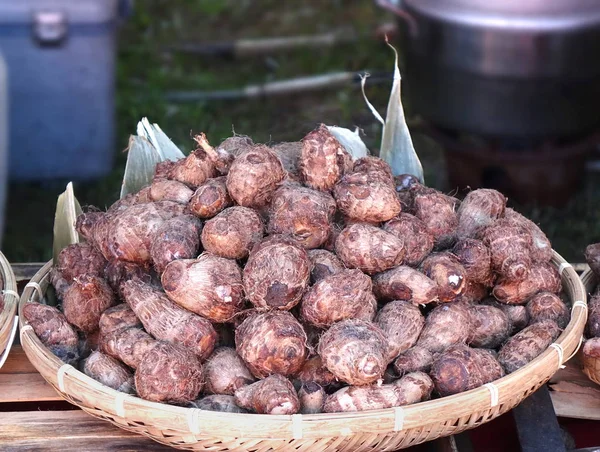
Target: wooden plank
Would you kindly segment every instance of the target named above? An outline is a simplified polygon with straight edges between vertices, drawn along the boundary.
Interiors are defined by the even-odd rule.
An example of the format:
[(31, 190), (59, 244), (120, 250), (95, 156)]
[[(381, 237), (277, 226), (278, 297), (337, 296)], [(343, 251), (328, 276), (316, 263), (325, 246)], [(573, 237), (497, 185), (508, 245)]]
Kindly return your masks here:
[(63, 400), (53, 388), (45, 381), (41, 375), (37, 374), (0, 374), (0, 403), (13, 402), (48, 401), (52, 401)]
[(40, 263), (12, 263), (11, 266), (17, 282), (25, 281), (30, 280), (45, 263), (46, 262)]
[(583, 393), (551, 392), (552, 402), (557, 416), (577, 419), (600, 420), (600, 398)]
[(33, 373), (37, 373), (37, 371), (33, 365), (30, 362), (21, 346), (17, 344), (13, 344), (7, 359), (5, 363), (1, 369), (0, 367), (0, 374), (14, 374)]

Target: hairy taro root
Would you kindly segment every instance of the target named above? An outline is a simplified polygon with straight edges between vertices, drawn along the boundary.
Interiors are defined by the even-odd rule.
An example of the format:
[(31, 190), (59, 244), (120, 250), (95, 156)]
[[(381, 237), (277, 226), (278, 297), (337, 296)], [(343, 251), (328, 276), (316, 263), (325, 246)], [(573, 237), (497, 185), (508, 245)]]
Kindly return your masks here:
[(65, 316), (70, 323), (82, 331), (88, 333), (96, 331), (99, 327), (100, 317), (105, 310), (116, 304), (116, 300), (113, 291), (104, 279), (93, 276), (79, 276), (72, 284), (65, 293), (63, 301), (63, 309)]
[(142, 329), (138, 327), (127, 327), (129, 328), (119, 329), (102, 335), (99, 342), (99, 350), (108, 355), (119, 360), (135, 370), (145, 355), (156, 345), (157, 341)]
[(168, 178), (174, 180), (178, 181), (194, 189), (201, 185), (207, 180), (215, 176), (216, 172), (214, 163), (206, 152), (202, 149), (196, 149), (186, 157), (175, 162), (168, 170)]
[(509, 305), (498, 302), (494, 297), (489, 297), (482, 300), (481, 304), (495, 307), (502, 310), (507, 316), (511, 325), (511, 329), (509, 335), (511, 336), (529, 325), (529, 315), (525, 306), (521, 305)]
[(441, 397), (468, 391), (498, 379), (504, 376), (504, 370), (498, 361), (490, 351), (482, 349), (475, 349), (462, 345), (455, 345), (448, 349), (434, 360), (430, 373), (434, 383), (436, 391)]
[(550, 345), (560, 334), (560, 329), (554, 321), (548, 320), (544, 320), (535, 323), (522, 330), (507, 341), (500, 350), (498, 354), (498, 360), (502, 365), (507, 373), (512, 373), (525, 365), (534, 359), (547, 349)]
[(600, 337), (600, 295), (596, 294), (589, 299), (588, 305), (588, 318), (586, 326), (586, 332), (588, 337)]
[(457, 235), (459, 239), (472, 238), (476, 237), (479, 231), (490, 224), (495, 220), (503, 216), (506, 205), (506, 197), (496, 190), (490, 189), (478, 189), (468, 193), (462, 202), (458, 210), (458, 220)]
[(252, 247), (262, 239), (264, 234), (264, 226), (261, 217), (252, 209), (246, 207), (237, 206), (226, 209), (205, 223), (201, 238), (202, 244), (205, 250), (218, 256), (231, 259), (242, 259), (247, 257)]
[(356, 173), (378, 173), (378, 178), (383, 181), (386, 181), (395, 188), (394, 177), (389, 164), (381, 158), (373, 156), (367, 156), (357, 159), (354, 163), (352, 171)]
[(198, 259), (181, 259), (171, 262), (164, 271), (161, 278), (163, 287), (168, 297), (179, 305), (214, 322), (227, 322), (243, 308), (244, 302), (241, 270), (234, 260), (227, 259), (204, 252)]
[(235, 391), (241, 387), (250, 384), (255, 380), (243, 361), (234, 348), (225, 347), (215, 348), (213, 353), (204, 364), (204, 371), (206, 379), (205, 392), (209, 394), (217, 394), (234, 395)]
[(454, 301), (462, 302), (470, 304), (478, 303), (488, 296), (490, 291), (489, 288), (482, 284), (468, 280), (463, 291)]
[(344, 228), (337, 238), (335, 244), (336, 254), (348, 268), (357, 268), (368, 274), (378, 273), (402, 264), (405, 253), (404, 241), (399, 238), (372, 225), (357, 223)]
[(469, 307), (471, 318), (471, 324), (470, 333), (466, 342), (473, 347), (494, 349), (499, 346), (508, 339), (512, 326), (508, 317), (501, 309), (487, 305), (474, 305)]
[(300, 402), (297, 394), (292, 384), (288, 379), (281, 375), (274, 374), (252, 384), (241, 387), (235, 391), (235, 402), (239, 406), (260, 414), (293, 414), (299, 412), (300, 408)]
[(491, 254), (489, 248), (480, 240), (469, 238), (458, 240), (451, 252), (456, 256), (467, 272), (469, 281), (490, 287), (493, 285), (494, 277), (491, 266)]
[(182, 215), (165, 221), (158, 230), (152, 243), (150, 251), (154, 267), (159, 274), (163, 272), (168, 264), (173, 261), (183, 259), (190, 259), (197, 256), (200, 248), (200, 235), (202, 228), (202, 224), (199, 219), (191, 215)]
[(278, 156), (284, 168), (288, 174), (288, 178), (292, 180), (300, 181), (300, 159), (302, 151), (302, 142), (283, 142), (272, 145), (271, 148)]
[(554, 293), (559, 293), (562, 287), (561, 278), (556, 267), (548, 263), (542, 263), (538, 264), (534, 264), (530, 269), (526, 278), (520, 281), (516, 281), (505, 278), (501, 278), (497, 281), (492, 293), (497, 300), (503, 303), (510, 304), (522, 304), (537, 293), (543, 291)]
[(302, 149), (300, 159), (300, 170), (301, 178), (305, 185), (318, 190), (327, 191), (331, 190), (341, 177), (346, 173), (352, 170), (353, 163), (352, 158), (342, 145), (331, 133), (325, 125), (321, 124), (318, 128), (314, 130), (305, 136), (302, 141)]
[(94, 351), (84, 362), (83, 367), (83, 372), (88, 376), (98, 381), (104, 385), (121, 392), (130, 393), (134, 393), (133, 382), (133, 375), (129, 369), (122, 363), (115, 359), (98, 351)]
[(327, 193), (293, 184), (285, 184), (275, 191), (270, 206), (268, 229), (269, 234), (284, 234), (290, 236), (306, 249), (318, 248), (326, 241), (330, 233), (331, 225), (336, 209), (336, 204), (333, 198)]
[(274, 192), (283, 180), (285, 176), (285, 171), (277, 155), (268, 147), (260, 145), (244, 152), (236, 158), (232, 164), (227, 177), (226, 186), (231, 197), (237, 204), (247, 207), (262, 207), (269, 203)]
[(388, 361), (395, 359), (401, 353), (407, 350), (415, 345), (424, 326), (425, 320), (418, 307), (406, 301), (394, 301), (385, 305), (377, 314), (375, 322), (386, 335), (388, 342)]
[(443, 304), (433, 309), (428, 315), (426, 319), (425, 325), (418, 340), (417, 345), (421, 346), (432, 352), (441, 352), (452, 345), (465, 343), (469, 337), (471, 326), (471, 318), (468, 305), (460, 303)]
[(69, 323), (66, 318), (57, 308), (39, 303), (32, 302), (24, 304), (22, 311), (24, 318), (33, 329), (35, 333), (43, 344), (56, 356), (64, 362), (72, 364), (78, 360), (79, 356), (78, 347), (79, 339), (76, 331)]
[(591, 244), (586, 247), (585, 254), (585, 258), (592, 271), (597, 275), (600, 275), (600, 242), (595, 244)]
[(65, 279), (60, 271), (55, 267), (53, 267), (50, 272), (49, 277), (50, 284), (53, 286), (58, 299), (62, 300), (67, 290), (70, 286), (70, 283)]
[(204, 384), (203, 369), (197, 356), (188, 348), (180, 345), (167, 342), (158, 342), (142, 359), (135, 372), (135, 385), (138, 395), (142, 398), (150, 401), (181, 404), (195, 400), (202, 389)]
[(85, 243), (76, 243), (63, 248), (59, 254), (56, 269), (69, 285), (74, 279), (85, 275), (102, 277), (104, 269), (107, 263), (103, 256), (96, 248), (89, 244)]
[(562, 300), (556, 294), (547, 292), (540, 292), (531, 298), (527, 303), (526, 308), (530, 318), (530, 322), (533, 323), (543, 320), (551, 320), (556, 322), (560, 329), (564, 329), (568, 325), (570, 318), (570, 311)]
[(510, 208), (506, 208), (504, 218), (510, 223), (521, 226), (528, 230), (532, 237), (532, 245), (531, 256), (534, 262), (538, 263), (551, 261), (553, 255), (552, 246), (550, 241), (542, 230), (532, 221)]
[(458, 298), (465, 290), (467, 283), (468, 274), (466, 270), (455, 255), (449, 252), (438, 252), (430, 255), (421, 263), (421, 271), (438, 285), (438, 299), (442, 302), (450, 302)]
[(99, 330), (101, 335), (105, 335), (115, 331), (131, 327), (141, 327), (142, 324), (128, 304), (122, 303), (107, 309), (102, 314), (99, 321)]
[(232, 205), (232, 201), (227, 191), (226, 180), (226, 176), (210, 179), (200, 186), (193, 194), (190, 198), (188, 206), (190, 212), (200, 218), (211, 218), (228, 207)]
[(414, 213), (416, 217), (423, 221), (428, 231), (434, 238), (434, 244), (437, 249), (441, 249), (449, 247), (455, 242), (456, 238), (458, 223), (458, 216), (456, 210), (459, 201), (454, 198), (438, 192), (425, 192), (414, 196)]
[(416, 305), (424, 305), (432, 302), (437, 301), (439, 288), (435, 282), (422, 273), (410, 267), (404, 266), (399, 266), (377, 274), (373, 277), (373, 290), (378, 299), (383, 301), (402, 300), (409, 301)]
[(243, 283), (246, 296), (254, 306), (260, 309), (276, 309), (289, 310), (299, 303), (308, 285), (310, 278), (310, 262), (307, 252), (293, 240), (283, 236), (271, 236), (254, 246), (243, 271)]
[(423, 347), (415, 345), (398, 356), (394, 362), (393, 365), (395, 371), (400, 377), (408, 373), (420, 371), (423, 372), (429, 372), (433, 359), (433, 355), (430, 351)]
[(351, 385), (359, 385), (368, 384), (382, 378), (389, 361), (387, 351), (388, 343), (384, 332), (377, 326), (371, 322), (354, 319), (340, 321), (334, 324), (321, 336), (318, 347), (318, 351), (326, 367), (339, 379)]
[(371, 292), (372, 286), (371, 279), (359, 270), (342, 270), (335, 274), (324, 278), (311, 287), (303, 297), (301, 307), (301, 315), (303, 320), (319, 327), (326, 327), (338, 321), (351, 318), (361, 318), (365, 320), (373, 320), (377, 309), (377, 303)]
[(345, 267), (336, 255), (329, 251), (322, 249), (313, 249), (308, 251), (308, 256), (311, 263), (311, 283), (314, 284), (327, 277), (342, 271)]
[(321, 357), (316, 355), (306, 361), (297, 375), (297, 379), (303, 383), (314, 382), (323, 387), (328, 387), (335, 384), (337, 382), (337, 378), (325, 366)]
[(234, 396), (229, 395), (213, 394), (191, 402), (189, 403), (189, 407), (204, 410), (211, 411), (235, 413), (248, 413), (248, 411), (236, 405)]
[(152, 283), (152, 276), (149, 272), (148, 268), (134, 263), (118, 260), (112, 260), (105, 266), (104, 277), (114, 292), (122, 298), (120, 287), (122, 282), (132, 279), (139, 279), (149, 284)]
[(308, 382), (302, 384), (298, 392), (298, 395), (300, 403), (300, 412), (303, 414), (313, 414), (322, 412), (323, 405), (326, 395), (324, 389), (318, 384), (314, 382)]
[(416, 266), (420, 264), (426, 256), (430, 254), (434, 246), (434, 239), (433, 235), (429, 233), (423, 221), (410, 214), (402, 212), (396, 217), (385, 223), (381, 229), (403, 239), (406, 250), (406, 255), (404, 261), (405, 265)]
[(307, 336), (301, 324), (288, 311), (271, 311), (264, 313), (255, 313), (246, 318), (237, 328), (235, 332), (236, 350), (254, 376), (261, 378), (271, 374), (293, 375), (301, 369), (308, 355), (307, 342)]
[(482, 239), (485, 244), (490, 250), (492, 269), (502, 277), (514, 281), (520, 281), (526, 279), (529, 272), (532, 266), (531, 252), (533, 243), (531, 234), (527, 229), (521, 226), (511, 224), (509, 220), (501, 219), (496, 221), (484, 229), (481, 234)]
[(194, 192), (186, 185), (178, 181), (165, 179), (160, 179), (152, 182), (150, 186), (149, 195), (152, 201), (172, 201), (177, 203), (186, 205), (190, 200)]
[[(234, 161), (236, 154), (231, 153), (223, 143), (216, 148), (213, 148), (209, 143), (205, 134), (203, 133), (194, 136), (194, 140), (197, 144), (199, 149), (205, 152), (213, 164), (216, 171), (220, 174), (227, 174), (233, 161)], [(236, 137), (231, 137), (235, 140)]]

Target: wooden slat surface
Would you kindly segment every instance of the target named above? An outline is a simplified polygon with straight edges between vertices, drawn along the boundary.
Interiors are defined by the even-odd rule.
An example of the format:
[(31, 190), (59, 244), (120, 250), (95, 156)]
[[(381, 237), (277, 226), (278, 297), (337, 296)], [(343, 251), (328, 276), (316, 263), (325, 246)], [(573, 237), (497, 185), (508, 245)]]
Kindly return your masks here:
[(581, 365), (577, 355), (567, 363), (565, 368), (558, 371), (549, 383), (550, 393), (556, 415), (560, 417), (574, 418), (592, 420), (600, 420), (600, 386), (591, 381), (581, 372)]

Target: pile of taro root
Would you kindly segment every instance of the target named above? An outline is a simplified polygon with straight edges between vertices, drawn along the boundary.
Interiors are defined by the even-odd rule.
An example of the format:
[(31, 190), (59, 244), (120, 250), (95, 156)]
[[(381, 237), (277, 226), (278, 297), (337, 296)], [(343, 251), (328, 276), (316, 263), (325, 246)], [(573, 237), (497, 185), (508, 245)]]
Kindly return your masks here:
[(507, 206), (505, 196), (489, 188), (471, 191), (462, 201), (420, 184), (412, 175), (393, 176), (387, 162), (371, 156), (355, 160), (323, 125), (298, 142), (269, 146), (253, 143), (248, 137), (234, 136), (213, 149), (203, 135), (195, 137), (199, 147), (183, 160), (158, 164), (152, 184), (114, 203), (107, 211), (89, 210), (78, 218), (76, 227), (84, 242), (63, 248), (51, 276), (61, 309), (31, 302), (24, 307), (24, 316), (44, 344), (57, 356), (113, 389), (136, 394), (143, 399), (210, 410), (275, 414), (357, 411), (387, 408), (463, 392), (495, 380), (522, 367), (549, 347), (569, 321), (570, 309), (559, 297), (561, 278), (551, 262), (551, 243), (535, 224)]
[[(588, 303), (588, 317), (585, 334), (587, 339), (584, 344), (583, 349), (583, 353), (585, 357), (595, 359), (600, 359), (600, 285), (597, 285)], [(600, 277), (600, 243), (590, 244), (586, 249), (585, 257), (588, 264), (595, 275), (597, 281)]]

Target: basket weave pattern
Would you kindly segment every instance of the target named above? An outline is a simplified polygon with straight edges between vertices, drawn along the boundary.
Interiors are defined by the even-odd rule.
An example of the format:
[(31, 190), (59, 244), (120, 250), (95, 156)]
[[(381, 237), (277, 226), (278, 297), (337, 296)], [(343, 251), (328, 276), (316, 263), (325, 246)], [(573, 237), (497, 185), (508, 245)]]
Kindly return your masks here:
[(11, 342), (16, 320), (15, 316), (17, 311), (19, 300), (17, 293), (17, 287), (15, 278), (10, 265), (4, 255), (0, 251), (0, 288), (3, 293), (4, 303), (4, 309), (0, 311), (0, 368), (2, 365), (2, 358), (5, 353), (8, 353), (7, 348)]
[[(111, 422), (121, 428), (147, 436), (159, 442), (180, 449), (206, 451), (320, 451), (392, 451), (461, 432), (485, 423), (510, 410), (545, 383), (578, 348), (587, 317), (586, 294), (581, 281), (571, 266), (555, 252), (552, 263), (561, 271), (563, 287), (571, 303), (580, 302), (572, 310), (570, 323), (555, 343), (525, 367), (492, 383), (464, 393), (403, 407), (352, 413), (334, 413), (307, 415), (263, 415), (213, 412), (149, 402), (108, 388), (61, 361), (42, 345), (30, 326), (21, 321), (21, 343), (29, 359), (45, 379), (67, 400), (94, 416)], [(36, 275), (21, 297), (20, 309), (28, 302), (41, 300), (36, 284), (44, 291), (48, 285), (48, 276), (52, 265), (50, 261)]]

